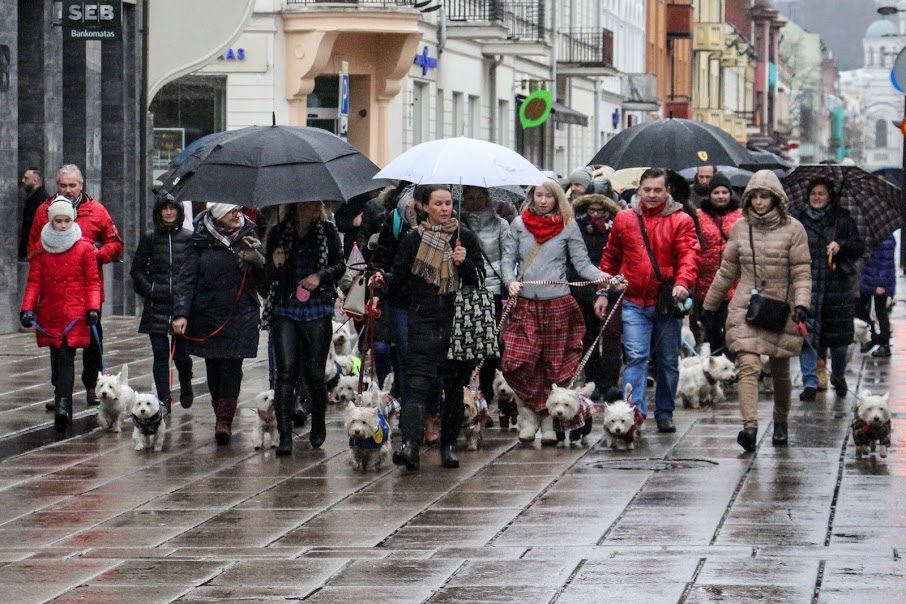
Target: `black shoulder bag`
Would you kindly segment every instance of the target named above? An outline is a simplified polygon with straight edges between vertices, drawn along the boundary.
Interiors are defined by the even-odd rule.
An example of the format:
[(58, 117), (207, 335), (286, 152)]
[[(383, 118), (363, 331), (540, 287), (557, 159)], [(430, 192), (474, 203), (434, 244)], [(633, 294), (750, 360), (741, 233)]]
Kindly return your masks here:
[(680, 313), (674, 300), (673, 293), (674, 281), (671, 279), (665, 279), (659, 269), (657, 262), (653, 253), (644, 223), (641, 214), (636, 214), (638, 220), (644, 244), (654, 271), (656, 277), (660, 284), (656, 306), (656, 312), (661, 315), (667, 317), (678, 317)]
[[(761, 294), (758, 284), (753, 237), (753, 227), (749, 223), (750, 247), (752, 252), (753, 274), (755, 286), (752, 291), (745, 318), (747, 324), (773, 332), (782, 332), (786, 325), (790, 314), (790, 307), (786, 300), (779, 300), (767, 297)], [(764, 279), (761, 283), (761, 287), (765, 286)], [(787, 296), (790, 291), (787, 287)]]

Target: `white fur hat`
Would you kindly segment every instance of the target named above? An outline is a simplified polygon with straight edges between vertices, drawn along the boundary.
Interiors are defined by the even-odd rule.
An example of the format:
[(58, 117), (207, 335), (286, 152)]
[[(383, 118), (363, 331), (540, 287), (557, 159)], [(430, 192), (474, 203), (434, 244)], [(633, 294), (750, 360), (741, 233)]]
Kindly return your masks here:
[(207, 202), (207, 208), (215, 219), (220, 220), (232, 210), (241, 208), (241, 206), (234, 204), (221, 203)]
[(62, 195), (57, 195), (47, 209), (48, 217), (48, 221), (52, 221), (57, 216), (63, 215), (68, 216), (74, 221), (76, 217), (76, 213), (71, 201)]

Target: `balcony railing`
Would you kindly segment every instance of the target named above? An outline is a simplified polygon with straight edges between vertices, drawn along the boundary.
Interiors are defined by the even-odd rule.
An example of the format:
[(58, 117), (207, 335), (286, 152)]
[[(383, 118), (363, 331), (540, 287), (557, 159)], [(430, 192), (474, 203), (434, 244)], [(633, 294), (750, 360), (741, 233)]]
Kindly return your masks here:
[(444, 0), (444, 4), (448, 20), (451, 22), (463, 22), (467, 23), (484, 22), (499, 22), (503, 21), (503, 11), (502, 2), (498, 0)]
[(503, 25), (510, 31), (508, 38), (512, 40), (531, 41), (544, 41), (547, 37), (546, 17), (544, 0), (501, 0)]
[(558, 61), (567, 64), (593, 67), (613, 65), (613, 33), (606, 29), (588, 29), (586, 30), (573, 30), (564, 35), (559, 36), (559, 49)]

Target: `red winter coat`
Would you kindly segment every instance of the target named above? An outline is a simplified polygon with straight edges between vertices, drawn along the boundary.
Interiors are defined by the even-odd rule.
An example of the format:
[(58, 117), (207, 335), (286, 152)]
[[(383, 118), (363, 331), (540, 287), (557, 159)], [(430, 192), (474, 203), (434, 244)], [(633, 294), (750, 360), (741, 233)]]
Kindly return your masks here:
[(619, 212), (616, 217), (599, 265), (600, 270), (613, 275), (622, 274), (628, 282), (625, 296), (626, 300), (643, 307), (655, 306), (660, 285), (656, 277), (644, 244), (637, 216), (642, 213), (648, 237), (662, 276), (691, 291), (696, 281), (698, 266), (699, 244), (692, 218), (684, 212), (681, 205), (669, 197), (664, 206), (651, 210), (642, 208), (640, 201), (635, 200), (631, 208)]
[[(698, 209), (697, 213), (701, 236), (701, 247), (699, 268), (695, 295), (699, 308), (703, 301), (720, 266), (730, 233), (731, 228), (735, 222), (742, 218), (742, 210), (738, 209), (722, 214), (707, 213), (702, 209)], [(734, 284), (727, 292), (725, 299), (731, 300), (736, 288)]]
[(75, 348), (87, 348), (90, 343), (89, 328), (84, 320), (88, 310), (101, 310), (101, 288), (96, 259), (95, 249), (91, 242), (83, 238), (75, 243), (69, 250), (55, 255), (42, 250), (31, 258), (27, 283), (21, 310), (36, 312), (36, 321), (51, 337), (36, 330), (38, 347), (48, 346), (59, 347), (62, 340), (60, 336), (73, 319), (78, 319), (66, 336), (68, 344)]
[[(100, 269), (102, 265), (115, 261), (120, 257), (123, 249), (123, 242), (112, 219), (104, 206), (84, 193), (84, 201), (78, 205), (76, 221), (82, 230), (82, 237), (94, 245), (99, 246), (96, 252), (96, 258), (98, 265), (98, 276), (102, 303), (104, 299), (103, 273)], [(40, 235), (43, 227), (48, 222), (47, 211), (54, 198), (49, 198), (36, 211), (30, 232), (28, 248), (29, 258), (38, 253), (43, 253)]]

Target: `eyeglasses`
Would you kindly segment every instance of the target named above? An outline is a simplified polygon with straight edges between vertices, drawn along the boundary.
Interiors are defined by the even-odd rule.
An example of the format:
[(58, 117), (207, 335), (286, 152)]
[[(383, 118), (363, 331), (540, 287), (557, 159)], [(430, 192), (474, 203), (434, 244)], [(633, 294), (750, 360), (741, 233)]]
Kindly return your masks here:
[(590, 215), (600, 216), (601, 215), (605, 215), (608, 211), (603, 208), (597, 207), (589, 207), (586, 212)]

